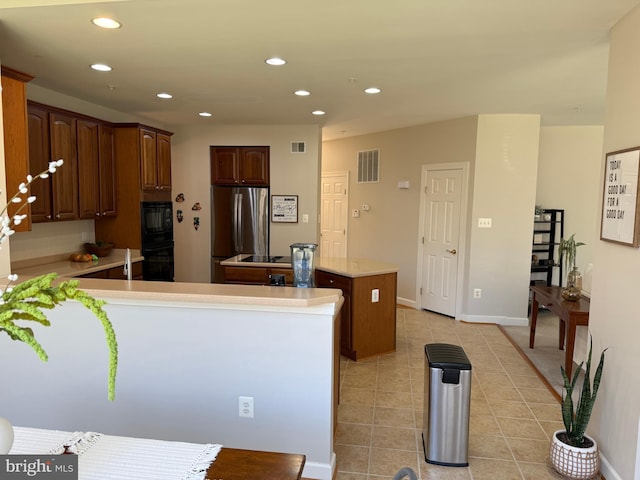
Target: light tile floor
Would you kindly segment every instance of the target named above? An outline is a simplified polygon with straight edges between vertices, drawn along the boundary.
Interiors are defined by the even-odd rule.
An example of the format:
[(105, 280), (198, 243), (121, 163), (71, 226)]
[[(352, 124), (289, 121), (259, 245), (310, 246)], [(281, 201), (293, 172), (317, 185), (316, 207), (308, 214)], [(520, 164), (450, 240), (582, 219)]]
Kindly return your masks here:
[[(562, 478), (548, 464), (550, 437), (554, 431), (563, 428), (559, 403), (501, 331), (494, 325), (468, 324), (427, 312), (404, 308), (397, 308), (397, 349), (394, 353), (354, 362), (343, 357), (341, 363), (341, 387), (335, 448), (337, 460), (336, 480), (390, 480), (402, 467), (412, 467), (422, 480), (541, 480)], [(462, 346), (472, 365), (472, 375), (469, 447), (469, 467), (444, 467), (425, 463), (422, 441), (425, 354), (424, 346), (429, 343), (448, 343)]]

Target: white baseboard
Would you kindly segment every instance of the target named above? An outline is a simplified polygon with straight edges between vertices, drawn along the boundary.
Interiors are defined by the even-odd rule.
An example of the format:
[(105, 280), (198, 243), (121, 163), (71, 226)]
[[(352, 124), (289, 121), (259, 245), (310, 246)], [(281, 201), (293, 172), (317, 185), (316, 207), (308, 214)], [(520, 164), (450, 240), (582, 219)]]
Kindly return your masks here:
[(302, 477), (305, 478), (317, 480), (332, 480), (336, 467), (336, 455), (332, 451), (331, 458), (331, 464), (320, 463), (316, 462), (306, 462), (303, 470)]
[(601, 462), (600, 471), (601, 475), (608, 480), (623, 480), (621, 476), (616, 472), (608, 461), (600, 451), (600, 458)]
[(396, 300), (397, 304), (412, 308), (417, 309), (417, 304), (415, 300), (412, 300), (400, 297), (396, 297), (398, 298)]
[(462, 315), (457, 315), (455, 319), (465, 321), (471, 323), (486, 323), (502, 325), (507, 326), (529, 326), (529, 318), (510, 317), (500, 316), (478, 315)]

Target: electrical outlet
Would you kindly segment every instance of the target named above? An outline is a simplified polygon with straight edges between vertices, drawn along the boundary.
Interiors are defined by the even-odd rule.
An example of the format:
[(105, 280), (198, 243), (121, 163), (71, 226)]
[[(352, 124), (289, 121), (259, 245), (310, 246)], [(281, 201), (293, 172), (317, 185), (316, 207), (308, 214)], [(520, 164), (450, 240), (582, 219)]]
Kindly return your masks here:
[(252, 418), (254, 417), (254, 397), (239, 396), (239, 417)]
[(372, 303), (376, 303), (379, 302), (379, 289), (372, 289), (371, 294), (371, 299)]
[(482, 296), (482, 290), (477, 288), (478, 289), (474, 289), (473, 293), (473, 297), (476, 298), (481, 298)]

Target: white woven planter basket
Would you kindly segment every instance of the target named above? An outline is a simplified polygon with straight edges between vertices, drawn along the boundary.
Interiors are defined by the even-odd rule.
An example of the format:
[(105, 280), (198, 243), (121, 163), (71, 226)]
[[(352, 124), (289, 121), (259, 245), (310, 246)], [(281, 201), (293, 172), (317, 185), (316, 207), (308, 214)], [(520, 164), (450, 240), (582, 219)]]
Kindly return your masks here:
[(550, 451), (550, 459), (553, 466), (559, 473), (571, 479), (578, 480), (585, 480), (594, 478), (599, 473), (600, 462), (598, 446), (594, 439), (590, 437), (586, 437), (593, 442), (593, 446), (589, 448), (579, 448), (568, 445), (558, 440), (557, 434), (564, 433), (564, 430), (559, 430), (553, 433)]

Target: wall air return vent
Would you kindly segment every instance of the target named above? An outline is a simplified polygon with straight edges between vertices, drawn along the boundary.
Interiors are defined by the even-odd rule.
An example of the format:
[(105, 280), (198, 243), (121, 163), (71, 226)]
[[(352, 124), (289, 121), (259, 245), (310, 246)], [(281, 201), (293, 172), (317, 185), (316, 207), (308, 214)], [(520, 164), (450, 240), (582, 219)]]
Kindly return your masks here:
[(358, 183), (374, 183), (379, 181), (379, 149), (371, 149), (373, 150), (359, 151), (358, 154)]
[(291, 142), (291, 153), (306, 153), (306, 143), (302, 141), (293, 141), (295, 142)]

